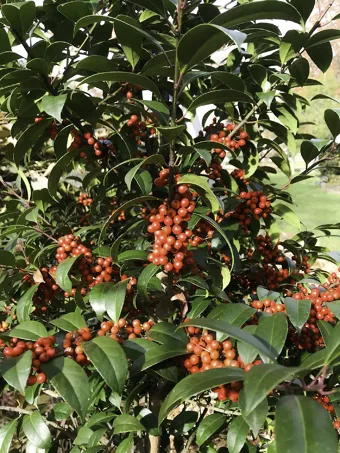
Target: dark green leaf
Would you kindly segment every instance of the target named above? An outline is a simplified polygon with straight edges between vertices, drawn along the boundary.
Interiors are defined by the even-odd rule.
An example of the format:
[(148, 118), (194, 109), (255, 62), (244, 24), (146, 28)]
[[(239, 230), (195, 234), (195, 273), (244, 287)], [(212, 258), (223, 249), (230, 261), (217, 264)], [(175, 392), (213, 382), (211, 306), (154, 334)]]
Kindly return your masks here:
[(25, 390), (27, 380), (31, 371), (32, 357), (32, 351), (25, 351), (25, 353), (18, 357), (8, 358), (4, 359), (1, 366), (1, 375), (9, 385), (16, 389), (23, 394)]
[(14, 255), (10, 252), (5, 250), (1, 250), (0, 253), (0, 265), (11, 267), (16, 267), (16, 261)]
[(184, 125), (178, 125), (180, 126), (167, 127), (163, 126), (159, 126), (157, 129), (168, 141), (169, 142), (170, 142), (176, 139), (186, 128), (186, 126)]
[[(79, 149), (72, 149), (62, 156), (57, 162), (53, 168), (49, 176), (48, 181), (48, 189), (51, 196), (55, 198), (57, 193), (59, 182), (62, 175), (69, 163), (73, 161), (76, 156), (80, 153)], [(42, 123), (37, 123), (40, 124)]]
[(226, 384), (235, 381), (244, 381), (244, 371), (241, 369), (230, 367), (208, 370), (204, 373), (200, 373), (187, 376), (176, 385), (167, 396), (161, 407), (159, 415), (159, 424), (161, 424), (171, 410), (185, 401), (198, 394), (220, 385)]
[[(325, 344), (327, 347), (328, 340), (330, 335), (331, 335), (333, 328), (329, 323), (321, 320), (317, 322), (317, 325), (320, 331)], [(330, 304), (325, 304), (328, 305)], [(330, 308), (329, 306), (328, 308)]]
[(21, 297), (17, 304), (17, 308), (16, 311), (19, 323), (23, 323), (25, 321), (29, 321), (29, 316), (32, 311), (32, 299), (39, 286), (39, 284), (35, 284)]
[(188, 338), (185, 332), (181, 330), (177, 330), (177, 327), (173, 324), (166, 322), (157, 322), (147, 333), (147, 335), (156, 341), (165, 345), (171, 343), (178, 342), (182, 347), (186, 347), (188, 342)]
[(276, 430), (276, 447), (278, 452), (303, 453), (336, 453), (338, 450), (337, 434), (333, 427), (328, 413), (319, 403), (310, 397), (290, 395), (280, 399), (276, 409)]
[(228, 429), (227, 440), (228, 451), (231, 453), (239, 453), (243, 447), (246, 441), (247, 435), (249, 430), (249, 426), (242, 416), (239, 416), (231, 422)]
[(15, 146), (14, 155), (14, 159), (17, 166), (21, 163), (25, 156), (31, 149), (35, 145), (37, 141), (43, 134), (46, 130), (51, 122), (51, 120), (43, 120), (38, 123), (32, 125), (26, 129), (20, 137), (18, 141)]
[(58, 265), (56, 273), (56, 283), (65, 291), (69, 293), (71, 293), (72, 289), (72, 283), (68, 275), (73, 265), (77, 260), (79, 257), (79, 255), (74, 257), (69, 257), (64, 260)]
[(311, 36), (308, 41), (306, 47), (308, 50), (312, 47), (314, 47), (340, 38), (340, 30), (334, 29), (327, 29), (319, 32)]
[(340, 133), (340, 109), (327, 109), (325, 112), (325, 120), (328, 127), (333, 136), (333, 137), (337, 137)]
[(139, 163), (126, 173), (125, 178), (125, 182), (129, 190), (131, 190), (131, 185), (134, 178), (138, 171), (142, 166), (154, 164), (159, 165), (164, 165), (165, 161), (163, 156), (159, 154), (155, 154), (145, 159), (141, 159)]
[(83, 17), (88, 15), (92, 12), (91, 8), (91, 4), (89, 2), (85, 2), (78, 0), (74, 0), (76, 1), (70, 1), (64, 4), (58, 6), (58, 11), (73, 22), (76, 22)]
[(35, 341), (42, 337), (47, 337), (48, 335), (47, 331), (44, 325), (36, 321), (27, 321), (20, 324), (10, 331), (8, 335), (11, 337), (17, 337), (22, 339)]
[(254, 436), (257, 437), (260, 429), (262, 428), (265, 422), (268, 412), (268, 406), (267, 399), (264, 399), (255, 409), (255, 410), (245, 416), (243, 412), (245, 403), (243, 390), (241, 390), (239, 396), (239, 406), (242, 412), (243, 417), (253, 432)]
[(139, 260), (146, 261), (148, 253), (147, 251), (141, 250), (128, 250), (119, 254), (118, 258), (118, 262), (120, 263), (126, 261), (130, 261)]
[(25, 416), (23, 420), (23, 430), (26, 436), (31, 443), (38, 448), (43, 449), (49, 449), (52, 442), (52, 437), (49, 429), (46, 423), (37, 409), (30, 414)]
[(291, 0), (290, 3), (298, 10), (302, 17), (305, 22), (306, 22), (313, 10), (315, 5), (315, 0)]
[(316, 65), (322, 72), (326, 72), (330, 66), (332, 62), (333, 58), (333, 53), (331, 44), (328, 42), (323, 44), (307, 49), (307, 52), (309, 56)]
[(199, 447), (205, 442), (225, 423), (226, 419), (226, 415), (214, 413), (204, 418), (200, 424), (197, 429), (196, 436), (196, 442)]
[(87, 326), (85, 319), (79, 313), (75, 312), (73, 313), (68, 313), (55, 320), (51, 321), (51, 325), (52, 324), (58, 327), (59, 329), (70, 332), (73, 331), (78, 330)]
[(201, 106), (213, 104), (217, 105), (222, 104), (229, 102), (232, 103), (236, 102), (247, 103), (254, 103), (253, 99), (247, 94), (241, 91), (225, 89), (217, 90), (202, 94), (196, 97), (190, 105), (188, 109), (190, 111), (194, 110)]
[(333, 328), (332, 333), (329, 337), (327, 345), (325, 349), (325, 365), (327, 365), (339, 357), (340, 353), (340, 323), (339, 323)]
[(302, 86), (305, 84), (308, 79), (310, 70), (309, 61), (305, 58), (301, 57), (297, 59), (289, 66), (289, 69), (291, 74), (296, 80), (299, 85)]
[(311, 301), (307, 299), (303, 300), (297, 300), (290, 297), (286, 297), (284, 302), (286, 307), (287, 314), (290, 320), (293, 325), (298, 331), (300, 333), (302, 328), (308, 319), (310, 315)]
[[(282, 313), (277, 313), (270, 316), (261, 318), (258, 326), (256, 330), (256, 336), (260, 338), (268, 345), (273, 355), (277, 358), (280, 354), (282, 350), (286, 340), (288, 331), (288, 325), (286, 315)], [(268, 358), (264, 356), (260, 353), (261, 357), (264, 362), (268, 362)]]
[(110, 388), (119, 395), (122, 393), (128, 372), (128, 365), (126, 357), (120, 345), (114, 340), (108, 337), (97, 337), (91, 341), (82, 343), (85, 352), (94, 366)]
[(286, 3), (273, 0), (262, 0), (264, 1), (259, 1), (248, 3), (231, 8), (227, 11), (216, 17), (212, 22), (213, 23), (227, 27), (233, 27), (237, 25), (251, 21), (266, 19), (275, 20), (273, 19), (291, 21), (300, 23), (301, 17), (297, 10), (292, 6)]
[(72, 412), (72, 410), (68, 404), (66, 403), (58, 403), (54, 405), (53, 410), (54, 416), (57, 421), (65, 420), (69, 418)]
[(145, 267), (138, 278), (137, 289), (140, 294), (145, 300), (149, 300), (148, 293), (147, 289), (151, 278), (159, 271), (159, 266), (155, 266), (155, 265), (151, 263), (146, 267)]
[(83, 368), (70, 358), (60, 357), (42, 365), (42, 370), (46, 375), (48, 379), (59, 394), (78, 414), (81, 418), (85, 417), (90, 400), (90, 389), (87, 376)]
[(250, 371), (245, 374), (244, 387), (244, 399), (243, 412), (246, 416), (252, 413), (262, 401), (266, 398), (270, 391), (282, 382), (293, 377), (293, 375), (297, 372), (297, 368), (290, 368), (275, 364), (263, 364), (252, 367)]
[(177, 184), (190, 184), (190, 186), (194, 187), (210, 207), (214, 213), (219, 211), (220, 207), (218, 200), (213, 192), (210, 187), (207, 178), (203, 176), (199, 176), (191, 174), (185, 174), (180, 180)]

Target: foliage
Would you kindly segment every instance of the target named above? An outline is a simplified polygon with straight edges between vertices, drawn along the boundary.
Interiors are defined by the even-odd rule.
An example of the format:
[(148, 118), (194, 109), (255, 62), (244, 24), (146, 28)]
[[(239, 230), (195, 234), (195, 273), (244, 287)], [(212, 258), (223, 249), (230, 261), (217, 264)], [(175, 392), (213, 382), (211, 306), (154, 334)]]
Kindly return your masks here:
[[(11, 121), (12, 143), (1, 149), (2, 162), (0, 232), (1, 384), (4, 425), (0, 430), (0, 450), (96, 452), (198, 451), (337, 453), (340, 410), (338, 400), (339, 355), (340, 279), (336, 274), (328, 275), (314, 266), (317, 259), (338, 262), (317, 242), (340, 228), (339, 224), (320, 225), (313, 231), (304, 230), (288, 188), (309, 178), (322, 164), (337, 155), (336, 136), (340, 134), (340, 109), (325, 110), (326, 138), (301, 132), (299, 117), (309, 103), (295, 88), (319, 84), (309, 77), (307, 54), (324, 73), (332, 61), (330, 42), (340, 37), (337, 29), (320, 30), (320, 21), (306, 28), (305, 23), (315, 7), (313, 0), (227, 2), (224, 12), (213, 1), (181, 0), (98, 1), (47, 1), (36, 7), (34, 2), (2, 2), (0, 28), (0, 108)], [(198, 106), (211, 105), (197, 137), (189, 135), (189, 126)], [(307, 166), (301, 174), (292, 177), (288, 157), (300, 152)], [(291, 239), (280, 242), (279, 221), (284, 219), (300, 232)], [(280, 29), (267, 19), (293, 21), (299, 28), (282, 35)], [(282, 190), (270, 178), (277, 173), (287, 179)], [(213, 61), (214, 53), (223, 48), (224, 60), (219, 64)], [(270, 157), (271, 165), (264, 165), (264, 157)]]

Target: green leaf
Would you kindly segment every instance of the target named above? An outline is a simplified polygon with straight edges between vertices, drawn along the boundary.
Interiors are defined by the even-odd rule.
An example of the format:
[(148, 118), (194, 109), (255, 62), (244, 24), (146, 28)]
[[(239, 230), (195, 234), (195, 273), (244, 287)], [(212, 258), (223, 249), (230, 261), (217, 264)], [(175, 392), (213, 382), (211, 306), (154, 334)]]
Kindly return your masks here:
[(29, 316), (32, 311), (32, 299), (39, 286), (39, 284), (35, 284), (21, 297), (17, 304), (17, 308), (16, 311), (19, 323), (21, 323), (25, 321), (29, 321)]
[[(242, 360), (245, 364), (252, 363), (258, 355), (258, 351), (247, 343), (243, 343), (242, 341), (238, 341), (237, 344), (237, 348)], [(257, 326), (251, 325), (249, 326), (244, 326), (243, 330), (250, 333), (250, 334), (255, 335)]]
[(160, 126), (156, 129), (170, 142), (174, 140), (186, 129), (186, 125), (179, 125), (177, 126), (170, 127)]
[(2, 265), (8, 267), (16, 267), (16, 261), (14, 256), (11, 252), (4, 250), (0, 250), (0, 265)]
[[(312, 161), (316, 158), (318, 157), (321, 152), (322, 146), (318, 146), (318, 141), (316, 140), (312, 140), (308, 141), (304, 141), (301, 145), (301, 154), (306, 164), (306, 167)], [(327, 142), (322, 140), (323, 141), (319, 141), (320, 145), (328, 143), (328, 140)]]
[(19, 166), (21, 162), (24, 158), (26, 154), (28, 154), (31, 149), (41, 137), (47, 129), (51, 122), (52, 121), (47, 119), (39, 122), (30, 126), (23, 132), (15, 146), (14, 153), (14, 160), (17, 166)]
[(292, 6), (286, 3), (273, 0), (264, 0), (244, 4), (234, 7), (216, 17), (212, 22), (212, 23), (228, 27), (233, 27), (240, 24), (252, 21), (268, 19), (273, 20), (282, 20), (291, 21), (297, 23), (301, 23), (301, 17), (297, 10)]
[(23, 420), (23, 430), (26, 436), (31, 443), (38, 448), (43, 449), (49, 449), (52, 442), (52, 437), (49, 429), (43, 418), (38, 410), (34, 410), (31, 414), (25, 416)]
[(64, 260), (58, 265), (56, 273), (56, 283), (65, 291), (69, 293), (71, 293), (72, 289), (72, 283), (68, 275), (73, 265), (77, 260), (79, 257), (79, 255), (74, 257), (69, 257)]
[(144, 431), (145, 429), (144, 427), (139, 420), (131, 415), (127, 414), (122, 414), (115, 418), (114, 423), (113, 421), (114, 434), (118, 434), (130, 432)]
[(59, 182), (62, 175), (69, 163), (73, 161), (75, 157), (79, 155), (80, 152), (79, 149), (71, 149), (58, 160), (54, 167), (53, 167), (48, 179), (48, 190), (51, 196), (55, 198), (57, 193)]
[(65, 420), (69, 418), (72, 412), (72, 410), (68, 404), (66, 403), (58, 403), (54, 405), (53, 409), (53, 413), (56, 420), (59, 421)]
[(159, 271), (160, 267), (150, 263), (149, 265), (144, 268), (140, 275), (138, 279), (137, 288), (137, 290), (140, 294), (145, 300), (149, 300), (148, 291), (147, 291), (149, 283), (152, 277)]
[(159, 165), (165, 165), (165, 161), (163, 156), (159, 154), (155, 154), (145, 159), (142, 159), (139, 163), (126, 173), (125, 178), (125, 182), (127, 186), (129, 191), (131, 190), (131, 185), (134, 178), (138, 171), (142, 166), (154, 164)]
[(291, 322), (300, 334), (302, 328), (307, 321), (310, 315), (311, 301), (307, 299), (303, 300), (297, 300), (288, 296), (284, 301), (286, 308), (287, 314)]
[(267, 92), (260, 92), (256, 93), (259, 99), (264, 102), (267, 106), (269, 109), (271, 106), (271, 104), (274, 99), (276, 95), (276, 92), (274, 91), (269, 91)]
[[(273, 355), (277, 358), (280, 354), (282, 350), (286, 340), (288, 331), (288, 325), (286, 315), (282, 313), (277, 313), (270, 316), (261, 318), (258, 326), (256, 330), (256, 336), (261, 338), (269, 347)], [(261, 357), (264, 362), (268, 362), (267, 356), (266, 358), (260, 353)]]
[(164, 401), (161, 407), (159, 415), (159, 426), (163, 421), (169, 412), (177, 406), (181, 404), (185, 401), (198, 394), (220, 385), (226, 384), (235, 381), (243, 381), (245, 374), (242, 369), (230, 367), (226, 367), (221, 369), (214, 369), (208, 370), (204, 373), (200, 373), (187, 376), (183, 379), (173, 388)]
[(41, 337), (47, 337), (48, 335), (47, 331), (44, 325), (36, 321), (27, 321), (20, 324), (10, 331), (8, 334), (11, 337), (17, 337), (26, 340), (36, 341)]
[(309, 76), (310, 68), (308, 60), (305, 58), (301, 57), (297, 59), (289, 66), (289, 70), (292, 76), (295, 78), (297, 82), (300, 86), (304, 86)]
[(142, 44), (143, 38), (138, 32), (139, 24), (137, 20), (131, 17), (123, 16), (126, 20), (115, 20), (114, 27), (115, 33), (125, 55), (133, 70), (136, 66), (141, 57), (142, 51)]
[(307, 21), (313, 11), (315, 4), (315, 0), (291, 0), (290, 3), (298, 10), (302, 17), (305, 23)]
[(282, 219), (296, 228), (300, 231), (301, 229), (300, 221), (296, 213), (288, 206), (281, 203), (277, 203), (279, 204), (275, 204), (274, 209), (275, 214), (279, 215)]
[(41, 110), (46, 112), (46, 113), (54, 118), (61, 123), (62, 119), (61, 114), (63, 110), (67, 97), (66, 93), (65, 95), (51, 96), (53, 95), (47, 95), (43, 97), (40, 104), (41, 106)]
[(340, 353), (340, 323), (338, 323), (333, 329), (331, 334), (329, 337), (327, 345), (325, 349), (325, 365), (328, 365), (333, 361), (339, 357)]
[(131, 375), (134, 375), (149, 368), (162, 362), (168, 359), (182, 355), (187, 354), (187, 350), (182, 344), (177, 341), (173, 341), (161, 345), (155, 344), (148, 350), (143, 354), (139, 354), (138, 358), (134, 362), (131, 369)]
[(246, 38), (246, 34), (236, 30), (229, 30), (220, 26), (212, 24), (200, 24), (188, 31), (181, 39), (178, 46), (178, 58), (182, 74), (194, 66), (204, 60), (227, 43), (231, 42), (237, 45), (239, 48)]
[(133, 446), (133, 437), (130, 433), (129, 437), (122, 441), (119, 445), (116, 450), (116, 453), (130, 453), (131, 450)]
[(254, 64), (250, 66), (249, 67), (249, 71), (254, 81), (261, 87), (266, 83), (267, 79), (267, 71), (265, 67), (259, 64)]
[(13, 437), (16, 431), (18, 421), (19, 420), (15, 419), (4, 425), (0, 428), (0, 453), (8, 453), (9, 449), (10, 449)]
[(221, 89), (202, 94), (196, 97), (193, 101), (188, 108), (188, 111), (192, 111), (196, 109), (201, 106), (213, 104), (217, 105), (227, 103), (227, 102), (232, 103), (236, 102), (247, 103), (254, 103), (253, 99), (247, 94), (241, 91), (234, 90), (228, 89)]
[(36, 16), (35, 2), (31, 1), (28, 1), (24, 3), (19, 3), (15, 5), (10, 4), (6, 4), (2, 5), (1, 11), (3, 15), (7, 20), (12, 28), (21, 35), (24, 35), (32, 26)]
[(194, 187), (206, 203), (210, 206), (211, 210), (215, 213), (220, 210), (220, 205), (215, 195), (211, 189), (207, 178), (203, 176), (199, 176), (191, 174), (186, 174), (178, 181), (177, 185), (186, 184), (190, 184), (190, 186)]
[[(223, 304), (216, 307), (208, 314), (208, 319), (214, 319), (228, 323), (237, 327), (241, 327), (256, 311), (256, 310), (244, 304), (239, 303), (237, 304)], [(223, 341), (226, 337), (226, 336), (217, 331), (216, 338), (219, 341)]]
[(88, 84), (93, 85), (99, 82), (120, 82), (129, 83), (140, 86), (145, 89), (151, 91), (161, 98), (161, 95), (158, 86), (150, 79), (142, 75), (125, 72), (116, 71), (114, 72), (106, 72), (92, 75), (82, 80), (81, 84)]
[(328, 128), (332, 134), (334, 138), (338, 136), (340, 133), (340, 109), (327, 109), (324, 114), (326, 125), (327, 123)]
[(329, 42), (323, 44), (307, 49), (307, 52), (309, 56), (316, 65), (321, 71), (325, 73), (327, 71), (331, 64), (333, 59), (333, 55), (332, 46)]
[(210, 438), (226, 421), (226, 415), (214, 413), (204, 418), (197, 428), (196, 437), (196, 442), (199, 447)]
[(25, 353), (18, 357), (8, 358), (4, 359), (1, 366), (1, 375), (9, 385), (16, 389), (21, 393), (24, 394), (25, 389), (28, 377), (31, 371), (32, 357), (32, 351), (25, 351)]
[[(327, 347), (328, 340), (330, 335), (331, 335), (333, 328), (329, 323), (321, 320), (317, 322), (317, 325), (320, 331), (325, 344)], [(327, 303), (328, 308), (330, 308)]]
[(338, 449), (337, 435), (327, 411), (317, 402), (310, 397), (290, 395), (280, 399), (276, 408), (276, 420), (275, 424), (276, 440), (276, 447), (278, 452), (303, 453), (336, 453)]
[(85, 2), (78, 0), (74, 0), (76, 1), (70, 1), (64, 4), (58, 6), (57, 8), (60, 13), (70, 20), (74, 22), (76, 22), (81, 18), (85, 16), (86, 16), (92, 12), (91, 4), (87, 2)]
[(146, 261), (148, 253), (147, 251), (141, 250), (127, 250), (119, 254), (118, 258), (118, 262), (120, 263), (126, 261), (130, 261), (139, 260)]
[(46, 375), (48, 379), (59, 394), (78, 414), (84, 420), (90, 400), (90, 389), (87, 376), (83, 368), (70, 358), (60, 357), (46, 363), (41, 366), (42, 370)]
[(239, 406), (242, 412), (243, 417), (253, 432), (254, 436), (257, 437), (260, 430), (263, 426), (265, 422), (268, 412), (268, 406), (267, 399), (265, 399), (250, 413), (245, 416), (244, 411), (245, 402), (243, 388), (239, 394)]
[(105, 307), (108, 314), (113, 320), (113, 321), (118, 323), (125, 300), (127, 284), (129, 283), (129, 280), (125, 280), (112, 285), (110, 283), (106, 283), (106, 285), (111, 285), (103, 291), (104, 296), (105, 300)]
[(334, 29), (327, 29), (319, 32), (311, 36), (308, 41), (306, 47), (308, 50), (312, 47), (314, 47), (340, 38), (340, 30)]
[(181, 330), (177, 330), (177, 326), (173, 324), (166, 322), (157, 322), (146, 334), (153, 339), (153, 340), (166, 345), (167, 344), (177, 342), (183, 347), (187, 347), (186, 346), (188, 342), (188, 338), (185, 332)]
[(249, 427), (247, 423), (242, 416), (239, 416), (231, 422), (228, 429), (227, 439), (228, 453), (239, 453), (245, 444), (249, 429)]
[(73, 331), (78, 330), (87, 326), (85, 319), (79, 313), (75, 312), (71, 313), (68, 313), (55, 320), (51, 321), (51, 323), (60, 329), (69, 332)]
[(112, 60), (108, 60), (107, 58), (100, 55), (91, 55), (87, 57), (79, 61), (80, 62), (76, 65), (77, 70), (85, 70), (94, 72), (98, 73), (99, 72), (104, 72), (108, 71), (113, 70), (117, 67), (116, 66)]
[(110, 388), (113, 391), (121, 395), (127, 378), (128, 370), (128, 363), (124, 352), (119, 344), (114, 340), (111, 337), (98, 337), (89, 342), (83, 342), (82, 345), (86, 354), (94, 366)]
[(270, 391), (282, 382), (288, 379), (291, 379), (297, 371), (297, 368), (290, 368), (275, 364), (263, 364), (252, 367), (245, 375), (244, 386), (244, 403), (243, 412), (246, 416), (254, 411), (261, 402), (266, 398)]
[(244, 330), (232, 325), (225, 323), (227, 322), (222, 321), (199, 318), (197, 319), (192, 319), (180, 325), (179, 328), (183, 328), (189, 326), (195, 326), (210, 330), (216, 331), (231, 337), (248, 344), (256, 349), (263, 354), (275, 362), (276, 358), (272, 351), (259, 339)]

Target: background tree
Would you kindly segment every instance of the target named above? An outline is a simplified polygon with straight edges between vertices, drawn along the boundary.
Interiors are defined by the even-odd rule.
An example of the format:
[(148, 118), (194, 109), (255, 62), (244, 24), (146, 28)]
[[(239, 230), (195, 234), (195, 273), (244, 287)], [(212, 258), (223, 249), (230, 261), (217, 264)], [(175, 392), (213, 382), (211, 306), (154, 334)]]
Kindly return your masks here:
[[(11, 451), (137, 452), (251, 452), (334, 453), (338, 452), (339, 408), (338, 397), (340, 277), (312, 267), (317, 259), (337, 262), (317, 240), (339, 229), (339, 224), (321, 225), (314, 232), (303, 229), (287, 188), (309, 178), (316, 169), (337, 155), (336, 137), (340, 134), (340, 110), (326, 109), (327, 137), (301, 132), (299, 117), (309, 103), (295, 89), (318, 84), (310, 76), (308, 57), (325, 73), (332, 61), (330, 42), (340, 37), (337, 28), (322, 30), (322, 21), (334, 8), (331, 1), (312, 25), (305, 25), (315, 6), (314, 0), (226, 2), (222, 13), (213, 1), (181, 0), (175, 5), (171, 0), (107, 1), (46, 1), (42, 4), (2, 2), (0, 29), (0, 94), (6, 118), (11, 118), (13, 142), (1, 150), (2, 163), (8, 170), (2, 175), (0, 227), (1, 355), (1, 410), (6, 422), (0, 430), (0, 453)], [(204, 105), (213, 105), (197, 137), (189, 135), (190, 115)], [(292, 176), (288, 156), (300, 152), (306, 164), (301, 174)], [(301, 230), (291, 239), (279, 242), (281, 219)], [(280, 29), (267, 19), (292, 21), (298, 27), (282, 36)], [(33, 190), (36, 176), (48, 177), (47, 187)], [(213, 63), (211, 56), (223, 47), (226, 59), (219, 64)], [(286, 177), (284, 189), (270, 179), (278, 172)], [(229, 172), (222, 167), (226, 162), (235, 169)]]

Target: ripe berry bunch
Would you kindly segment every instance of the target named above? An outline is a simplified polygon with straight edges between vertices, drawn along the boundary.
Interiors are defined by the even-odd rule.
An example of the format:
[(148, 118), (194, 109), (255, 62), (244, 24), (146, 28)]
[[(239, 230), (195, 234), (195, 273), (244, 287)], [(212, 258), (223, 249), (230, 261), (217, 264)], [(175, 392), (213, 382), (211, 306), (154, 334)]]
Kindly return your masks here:
[[(89, 286), (91, 287), (103, 282), (110, 282), (114, 278), (119, 282), (119, 277), (120, 271), (118, 266), (112, 264), (112, 257), (107, 257), (105, 258), (97, 258), (96, 263), (91, 268), (91, 272), (86, 275), (86, 281), (90, 284)], [(93, 278), (95, 279), (93, 282)]]
[(134, 94), (134, 92), (142, 91), (142, 87), (135, 85), (128, 83), (130, 84), (124, 84), (122, 88), (122, 92), (125, 94), (127, 99), (132, 99)]
[(235, 179), (238, 184), (241, 185), (246, 184), (244, 185), (249, 185), (250, 181), (249, 180), (245, 178), (245, 173), (243, 169), (236, 169), (231, 172), (231, 176)]
[[(330, 414), (335, 415), (335, 409), (333, 404), (331, 404), (330, 399), (327, 395), (321, 395), (317, 393), (318, 394), (313, 395), (313, 399), (315, 400), (323, 406)], [(337, 430), (338, 429), (340, 428), (340, 422), (338, 427), (334, 426)]]
[(301, 261), (300, 257), (293, 255), (292, 258), (292, 260), (296, 262), (297, 268), (297, 272), (301, 271), (306, 274), (310, 274), (311, 270), (311, 265), (307, 262), (309, 261), (309, 257), (307, 256), (303, 256)]
[(68, 234), (58, 239), (59, 246), (57, 250), (56, 257), (59, 263), (61, 262), (69, 256), (73, 257), (83, 255), (86, 262), (92, 263), (92, 253), (90, 249), (81, 243), (80, 237), (76, 237), (72, 234)]
[[(93, 136), (91, 132), (87, 132), (83, 134), (84, 139), (88, 142), (86, 143), (93, 148), (95, 156), (100, 157), (102, 156), (103, 152), (103, 146), (101, 142), (94, 137)], [(82, 156), (80, 157), (86, 157), (86, 153), (85, 156), (80, 155)]]
[(62, 345), (64, 349), (64, 356), (68, 357), (74, 360), (78, 363), (83, 366), (89, 365), (90, 363), (89, 359), (85, 355), (82, 346), (81, 347), (82, 342), (91, 340), (92, 336), (89, 328), (85, 327), (76, 331), (68, 332), (65, 337), (63, 341)]
[(129, 135), (131, 140), (134, 140), (139, 144), (146, 141), (150, 136), (155, 134), (157, 130), (153, 127), (149, 128), (148, 129), (147, 124), (145, 121), (141, 121), (139, 117), (133, 113), (127, 123), (127, 125), (130, 130), (130, 135)]
[[(236, 128), (236, 124), (230, 124), (224, 125), (224, 123), (220, 123), (219, 127), (220, 131), (216, 133), (211, 134), (210, 141), (211, 141), (223, 144), (229, 147), (233, 151), (241, 148), (246, 146), (248, 138), (248, 133), (242, 130), (242, 128), (238, 130), (235, 136), (231, 137), (228, 135)], [(226, 154), (224, 150), (219, 148), (215, 148), (212, 152), (215, 152), (220, 158), (224, 158)]]
[(285, 261), (283, 253), (279, 250), (279, 246), (280, 242), (279, 241), (274, 245), (268, 233), (267, 232), (265, 236), (259, 234), (255, 239), (257, 250), (263, 257), (263, 263), (270, 264), (282, 263)]
[[(46, 312), (48, 305), (56, 296), (59, 293), (60, 289), (52, 276), (56, 271), (56, 267), (50, 269), (44, 266), (41, 270), (41, 274), (43, 278), (44, 282), (40, 283), (38, 288), (32, 299), (33, 303), (36, 308), (34, 313)], [(31, 281), (32, 286), (35, 281)]]
[[(46, 380), (46, 375), (40, 371), (41, 364), (45, 363), (54, 358), (59, 351), (59, 349), (55, 347), (56, 340), (54, 336), (40, 337), (36, 342), (20, 340), (17, 338), (12, 338), (11, 341), (10, 346), (6, 346), (3, 350), (3, 355), (7, 358), (21, 356), (25, 351), (32, 350), (32, 370), (27, 382), (29, 386), (33, 385), (37, 382), (43, 384)], [(37, 372), (37, 375), (32, 373)]]
[(143, 323), (138, 319), (133, 319), (129, 324), (126, 319), (122, 318), (116, 323), (109, 321), (105, 321), (101, 324), (101, 328), (98, 332), (98, 336), (103, 336), (108, 335), (116, 341), (122, 343), (129, 339), (139, 338), (144, 337), (151, 340), (149, 337), (145, 337), (146, 332), (150, 330), (154, 323), (152, 320), (147, 321)]
[(159, 173), (159, 177), (155, 179), (154, 183), (156, 187), (163, 187), (167, 185), (168, 184), (169, 170), (167, 169), (162, 169)]
[(233, 212), (228, 212), (224, 217), (231, 217), (237, 219), (239, 222), (240, 226), (244, 227), (247, 232), (250, 224), (252, 215), (256, 220), (260, 220), (262, 218), (266, 219), (271, 212), (271, 203), (268, 199), (266, 195), (264, 195), (262, 191), (255, 191), (247, 192), (243, 191), (245, 192), (241, 192), (238, 198), (243, 200), (235, 209)]
[(237, 403), (239, 398), (239, 393), (242, 388), (242, 383), (240, 382), (230, 382), (232, 383), (226, 385), (222, 385), (212, 390), (216, 393), (217, 393), (217, 397), (219, 401), (224, 401), (229, 400), (234, 403)]
[(209, 167), (207, 169), (209, 179), (216, 180), (222, 179), (221, 178), (221, 174), (222, 166), (219, 160), (215, 158), (213, 158), (211, 162)]
[[(117, 222), (122, 222), (126, 221), (125, 212), (123, 209), (116, 218), (110, 221), (111, 225), (115, 224)], [(117, 210), (115, 209), (114, 208), (111, 212), (110, 216), (112, 216)]]
[(93, 201), (93, 199), (89, 197), (90, 196), (86, 193), (80, 193), (79, 197), (78, 198), (78, 203), (84, 205), (82, 206), (87, 207), (91, 205)]
[(191, 215), (195, 208), (196, 204), (193, 200), (193, 196), (186, 184), (177, 186), (174, 198), (168, 207), (167, 200), (156, 209), (152, 210), (149, 219), (149, 225), (147, 229), (149, 233), (154, 235), (155, 241), (153, 247), (153, 252), (148, 255), (148, 260), (156, 265), (161, 265), (166, 272), (174, 271), (178, 272), (182, 269), (184, 265), (188, 264), (188, 259), (192, 264), (192, 252), (187, 250), (187, 246), (189, 245), (189, 241), (193, 234), (191, 230), (187, 228)]
[(259, 311), (262, 311), (266, 313), (271, 314), (279, 312), (285, 312), (286, 308), (284, 304), (278, 303), (277, 303), (273, 300), (267, 298), (261, 301), (259, 300), (253, 300), (251, 304), (251, 306)]

